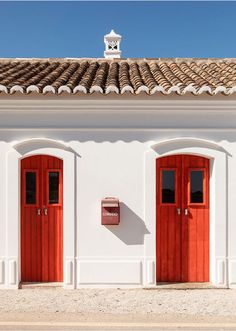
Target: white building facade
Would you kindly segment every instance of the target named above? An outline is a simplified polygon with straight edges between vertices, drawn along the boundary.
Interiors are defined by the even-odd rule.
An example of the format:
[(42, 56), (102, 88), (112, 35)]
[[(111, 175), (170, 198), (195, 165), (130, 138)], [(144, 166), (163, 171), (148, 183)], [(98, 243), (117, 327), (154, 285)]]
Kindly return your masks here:
[[(236, 190), (236, 102), (234, 90), (221, 87), (214, 93), (206, 87), (194, 94), (191, 84), (182, 94), (177, 85), (166, 93), (157, 88), (155, 93), (147, 93), (145, 86), (131, 94), (126, 86), (127, 93), (117, 93), (115, 85), (105, 87), (110, 93), (101, 93), (98, 86), (90, 87), (94, 93), (85, 93), (81, 86), (69, 93), (63, 86), (59, 94), (55, 87), (46, 87), (41, 93), (36, 87), (25, 90), (20, 83), (7, 87), (1, 83), (0, 105), (0, 288), (18, 289), (21, 281), (40, 281), (36, 275), (43, 264), (42, 260), (48, 254), (46, 265), (50, 272), (51, 266), (61, 264), (62, 276), (49, 278), (45, 281), (60, 281), (64, 288), (72, 289), (84, 287), (154, 287), (158, 281), (159, 250), (168, 251), (171, 240), (164, 250), (157, 245), (158, 198), (157, 160), (178, 155), (203, 157), (209, 161), (208, 195), (209, 199), (208, 213), (209, 227), (205, 237), (194, 237), (194, 246), (204, 241), (208, 256), (208, 275), (203, 281), (208, 281), (217, 287), (233, 288), (236, 284), (236, 212), (235, 208)], [(38, 235), (32, 229), (35, 223), (48, 222), (45, 204), (30, 203), (31, 216), (27, 218), (24, 213), (24, 189), (26, 185), (26, 200), (33, 201), (32, 192), (27, 196), (27, 192), (42, 184), (24, 184), (28, 179), (22, 175), (22, 161), (34, 156), (49, 156), (62, 160), (60, 184), (63, 188), (60, 204), (62, 226), (59, 232), (49, 226), (46, 235), (41, 228)], [(120, 202), (120, 223), (116, 225), (101, 225), (101, 200), (106, 197), (117, 197)], [(184, 259), (183, 245), (186, 240), (182, 231), (181, 242), (172, 246), (181, 253), (180, 264)], [(56, 243), (50, 246), (56, 235), (61, 238), (62, 250), (57, 254)], [(24, 169), (40, 174), (35, 165), (28, 163)], [(25, 216), (31, 230), (22, 231)], [(38, 243), (34, 251), (27, 246), (29, 241)], [(191, 216), (185, 219), (181, 215), (178, 222), (191, 222)], [(45, 247), (44, 234), (49, 239)], [(167, 275), (162, 281), (172, 281)], [(173, 259), (169, 250), (168, 260)], [(187, 241), (191, 247), (191, 235)], [(52, 172), (59, 167), (51, 166)], [(202, 268), (196, 262), (197, 270)], [(171, 219), (170, 215), (163, 222)], [(51, 256), (50, 249), (55, 249)], [(42, 212), (45, 218), (41, 220)]]

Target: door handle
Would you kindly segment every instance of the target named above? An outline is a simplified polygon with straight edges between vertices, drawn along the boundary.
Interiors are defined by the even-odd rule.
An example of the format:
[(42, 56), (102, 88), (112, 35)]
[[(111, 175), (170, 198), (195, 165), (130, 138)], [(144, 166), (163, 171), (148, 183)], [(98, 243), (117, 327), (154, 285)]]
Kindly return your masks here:
[(41, 209), (39, 207), (37, 210), (37, 215), (40, 216), (41, 214)]
[(48, 216), (46, 215), (48, 215), (48, 211), (47, 208), (44, 208), (44, 215)]
[(188, 209), (186, 207), (184, 210), (184, 215), (187, 216), (188, 214)]
[(181, 213), (181, 208), (177, 208), (177, 214), (180, 215)]

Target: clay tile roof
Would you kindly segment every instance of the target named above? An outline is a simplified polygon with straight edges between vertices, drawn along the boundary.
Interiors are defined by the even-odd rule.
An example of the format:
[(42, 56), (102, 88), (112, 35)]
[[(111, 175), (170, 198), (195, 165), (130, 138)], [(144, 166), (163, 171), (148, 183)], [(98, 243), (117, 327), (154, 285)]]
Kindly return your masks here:
[(52, 93), (56, 94), (67, 93), (75, 94), (80, 93), (90, 94), (95, 93), (107, 94), (112, 93), (120, 94), (129, 93), (137, 94), (144, 93), (151, 95), (158, 93), (167, 95), (173, 93), (180, 95), (187, 93), (198, 95), (202, 93), (207, 93), (213, 95), (220, 93), (227, 95), (236, 92), (236, 59), (193, 59), (189, 58), (161, 59), (99, 59), (85, 58), (71, 59), (67, 58), (63, 59), (0, 59), (0, 93), (12, 94), (18, 92), (27, 94), (35, 92), (41, 94)]

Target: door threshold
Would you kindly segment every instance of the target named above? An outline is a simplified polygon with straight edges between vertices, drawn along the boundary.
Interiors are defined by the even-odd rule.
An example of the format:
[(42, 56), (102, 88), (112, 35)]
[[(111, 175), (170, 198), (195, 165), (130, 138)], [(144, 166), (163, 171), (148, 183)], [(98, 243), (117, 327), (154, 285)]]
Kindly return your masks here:
[(45, 288), (49, 289), (54, 288), (62, 288), (63, 284), (62, 282), (21, 282), (19, 286), (20, 289), (37, 289), (41, 288), (45, 289)]
[(211, 283), (209, 282), (168, 282), (158, 282), (154, 288), (149, 288), (152, 289), (165, 289), (182, 290), (207, 289), (214, 289), (218, 288)]

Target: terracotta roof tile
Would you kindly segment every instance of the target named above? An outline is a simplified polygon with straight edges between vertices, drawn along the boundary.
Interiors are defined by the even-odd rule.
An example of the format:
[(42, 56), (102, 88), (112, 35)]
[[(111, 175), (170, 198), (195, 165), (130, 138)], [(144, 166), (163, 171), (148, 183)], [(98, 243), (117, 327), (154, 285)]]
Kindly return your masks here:
[(129, 66), (127, 62), (121, 62), (119, 65), (119, 77), (117, 78), (119, 82), (120, 88), (120, 92), (123, 93), (126, 91), (133, 92), (133, 89), (131, 85), (130, 74), (129, 70)]
[(90, 80), (89, 84), (91, 84), (89, 89), (94, 88), (89, 92), (95, 92), (97, 91), (103, 93), (105, 86), (108, 73), (109, 69), (109, 67), (108, 63), (105, 62), (101, 63), (95, 73), (94, 81)]
[(97, 71), (99, 67), (99, 66), (98, 62), (92, 62), (87, 68), (87, 69), (81, 79), (78, 83), (78, 86), (80, 86), (84, 88), (85, 93), (87, 93), (87, 92), (91, 86), (94, 79), (96, 75)]
[(116, 61), (109, 66), (107, 63), (108, 67), (108, 73), (106, 81), (106, 93), (112, 90), (117, 93), (119, 93), (120, 89), (119, 75), (119, 65)]
[(187, 93), (200, 94), (205, 92), (211, 94), (223, 93), (227, 95), (236, 92), (236, 59), (186, 59), (182, 58), (170, 59), (98, 59), (82, 58), (80, 59), (0, 59), (0, 93), (14, 93), (16, 92), (27, 93), (35, 92), (40, 93), (91, 93), (97, 92), (106, 94), (111, 93), (123, 94), (128, 92), (138, 94), (142, 92), (149, 94), (161, 93), (164, 94), (176, 93), (181, 95)]
[(144, 85), (142, 79), (139, 69), (139, 65), (135, 62), (133, 62), (129, 64), (129, 69), (130, 75), (131, 85), (134, 89), (136, 93), (138, 89), (139, 88)]
[(157, 87), (157, 83), (149, 66), (146, 62), (144, 62), (140, 64), (140, 70), (145, 86), (147, 86), (149, 90), (153, 89), (156, 85)]
[(88, 68), (89, 67), (89, 63), (86, 61), (84, 61), (80, 63), (76, 63), (78, 66), (76, 70), (73, 74), (69, 79), (67, 85), (72, 91), (75, 87), (80, 81), (84, 74)]

